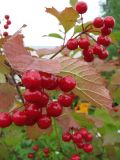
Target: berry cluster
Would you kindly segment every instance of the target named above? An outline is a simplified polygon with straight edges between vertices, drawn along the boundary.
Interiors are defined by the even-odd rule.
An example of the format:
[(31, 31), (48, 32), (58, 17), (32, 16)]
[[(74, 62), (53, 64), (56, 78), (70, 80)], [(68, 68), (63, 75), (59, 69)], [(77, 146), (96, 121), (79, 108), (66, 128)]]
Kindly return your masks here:
[[(7, 30), (8, 29), (10, 24), (11, 24), (10, 17), (9, 15), (5, 15), (4, 17), (6, 21), (4, 25), (4, 29)], [(4, 37), (7, 37), (9, 35), (7, 31), (4, 31), (3, 34)]]
[[(62, 138), (63, 141), (66, 142), (70, 142), (72, 140), (75, 145), (76, 145), (78, 149), (82, 149), (85, 151), (83, 152), (89, 153), (93, 151), (93, 146), (88, 142), (91, 142), (93, 140), (93, 136), (92, 134), (88, 132), (86, 128), (80, 128), (79, 130), (75, 131), (71, 134), (72, 133), (68, 132), (63, 133)], [(75, 155), (72, 156), (70, 160), (80, 160), (80, 156), (75, 154)]]
[[(61, 115), (63, 110), (63, 107), (67, 107), (71, 106), (72, 102), (73, 102), (74, 96), (70, 91), (75, 88), (76, 84), (76, 82), (74, 78), (70, 76), (60, 77), (57, 76), (52, 74), (40, 72), (32, 70), (33, 71), (28, 71), (23, 74), (22, 78), (22, 82), (26, 89), (23, 95), (25, 101), (24, 106), (24, 110), (15, 110), (12, 116), (8, 113), (0, 113), (0, 127), (8, 127), (13, 121), (16, 125), (20, 126), (27, 125), (34, 125), (36, 122), (40, 128), (43, 129), (50, 127), (51, 123), (51, 117), (57, 117)], [(48, 91), (51, 90), (58, 90), (58, 89), (63, 92), (58, 96), (58, 100), (54, 100), (48, 95)]]
[[(39, 149), (39, 146), (38, 145), (34, 145), (32, 149), (33, 149), (33, 152), (29, 153), (28, 153), (27, 157), (30, 159), (34, 159), (36, 157), (36, 153)], [(47, 147), (43, 149), (43, 152), (45, 156), (45, 158), (48, 158), (49, 157), (50, 149)]]
[[(82, 30), (83, 30), (79, 35), (74, 38), (72, 38), (68, 40), (66, 45), (68, 49), (73, 50), (77, 49), (79, 46), (82, 50), (82, 53), (84, 57), (84, 60), (88, 62), (92, 62), (93, 61), (95, 56), (98, 56), (98, 58), (103, 60), (107, 58), (109, 54), (105, 47), (108, 47), (111, 43), (111, 38), (107, 36), (112, 32), (115, 24), (115, 20), (112, 16), (108, 16), (103, 19), (102, 17), (96, 17), (92, 23), (85, 27), (84, 27), (83, 21), (82, 23)], [(80, 15), (81, 13), (81, 20), (82, 22), (83, 20), (82, 14), (86, 12), (88, 7), (87, 8), (87, 4), (85, 2), (81, 1), (76, 4), (76, 10)], [(88, 34), (92, 32), (99, 32), (100, 35), (98, 37), (96, 41), (92, 35)], [(97, 28), (98, 29), (99, 27), (99, 31), (94, 30)], [(92, 39), (92, 44), (91, 42)]]

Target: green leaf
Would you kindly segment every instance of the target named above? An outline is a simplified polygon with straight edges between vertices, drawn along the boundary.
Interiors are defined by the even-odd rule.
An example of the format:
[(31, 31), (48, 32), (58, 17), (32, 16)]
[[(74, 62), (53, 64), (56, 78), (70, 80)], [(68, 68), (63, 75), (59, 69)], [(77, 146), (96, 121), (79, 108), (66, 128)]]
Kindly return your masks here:
[(66, 32), (67, 32), (74, 26), (76, 22), (78, 17), (79, 17), (79, 15), (72, 7), (66, 8), (61, 12), (57, 11), (54, 7), (50, 8), (46, 8), (46, 12), (51, 14), (56, 17), (59, 21), (60, 23), (63, 27), (65, 31)]
[(56, 33), (52, 33), (48, 35), (44, 35), (43, 37), (47, 37), (45, 36), (50, 37), (56, 38), (63, 39), (64, 39), (60, 34)]
[(63, 76), (65, 75), (69, 75), (73, 76), (76, 80), (77, 86), (76, 84), (76, 88), (73, 91), (74, 93), (84, 100), (88, 101), (89, 102), (93, 105), (95, 106), (104, 107), (110, 109), (111, 109), (112, 105), (112, 99), (109, 93), (109, 90), (106, 89), (105, 84), (101, 76), (96, 72), (95, 68), (94, 68), (90, 65), (84, 61), (76, 58), (65, 57), (61, 57), (60, 59), (59, 57), (59, 62), (60, 62), (62, 67), (61, 71), (59, 75)]
[[(74, 28), (74, 34), (79, 33), (82, 31), (82, 24), (78, 25), (77, 24)], [(89, 22), (84, 23), (84, 27), (87, 27), (90, 23), (91, 25), (91, 21), (87, 21)]]
[(76, 7), (75, 6), (78, 1), (79, 0), (70, 0), (70, 4), (72, 7)]

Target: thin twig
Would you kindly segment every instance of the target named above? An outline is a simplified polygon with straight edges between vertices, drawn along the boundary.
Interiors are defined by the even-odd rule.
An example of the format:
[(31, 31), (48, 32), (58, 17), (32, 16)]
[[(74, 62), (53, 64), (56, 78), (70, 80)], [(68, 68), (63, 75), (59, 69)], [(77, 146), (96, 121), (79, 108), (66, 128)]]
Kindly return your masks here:
[(19, 96), (22, 102), (24, 103), (24, 98), (23, 100), (22, 94), (18, 85), (17, 84), (13, 73), (11, 73), (11, 76), (14, 83)]
[(86, 32), (85, 34), (90, 37), (93, 41), (98, 42), (94, 39), (96, 38), (93, 38), (90, 34)]

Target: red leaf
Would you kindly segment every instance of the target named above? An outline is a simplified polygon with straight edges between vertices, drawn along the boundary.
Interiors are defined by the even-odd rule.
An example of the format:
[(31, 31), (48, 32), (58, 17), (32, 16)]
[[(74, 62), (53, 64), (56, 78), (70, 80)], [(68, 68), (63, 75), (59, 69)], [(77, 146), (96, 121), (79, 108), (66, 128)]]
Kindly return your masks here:
[(44, 72), (57, 73), (60, 71), (60, 65), (58, 60), (54, 60), (42, 59), (35, 58), (30, 55), (30, 52), (27, 51), (23, 44), (23, 35), (21, 35), (18, 33), (17, 33), (10, 38), (7, 41), (4, 45), (4, 52), (8, 61), (12, 68), (18, 71), (23, 72), (24, 72), (31, 69), (35, 70), (39, 70)]

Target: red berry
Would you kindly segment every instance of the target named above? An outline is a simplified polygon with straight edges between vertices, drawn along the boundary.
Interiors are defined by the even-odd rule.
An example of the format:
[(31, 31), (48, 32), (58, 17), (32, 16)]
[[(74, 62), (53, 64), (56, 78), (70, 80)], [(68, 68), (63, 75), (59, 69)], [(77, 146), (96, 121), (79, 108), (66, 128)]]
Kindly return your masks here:
[(85, 138), (86, 141), (89, 142), (93, 140), (93, 135), (91, 133), (87, 133), (86, 137)]
[(81, 1), (77, 3), (76, 6), (76, 10), (79, 14), (83, 14), (87, 11), (88, 7), (86, 3), (82, 1)]
[(22, 78), (22, 82), (25, 87), (29, 89), (40, 89), (41, 87), (41, 77), (38, 71), (37, 71), (31, 70), (33, 71), (28, 71), (23, 74)]
[(82, 142), (78, 143), (77, 142), (77, 146), (80, 150), (81, 149), (84, 147), (84, 143)]
[(73, 156), (69, 159), (72, 160), (81, 160), (80, 156), (76, 154), (72, 155)]
[(118, 112), (119, 110), (118, 106), (117, 108), (116, 106), (114, 109), (114, 112)]
[(92, 54), (88, 56), (84, 56), (84, 60), (87, 62), (91, 62), (95, 59), (94, 58), (93, 54)]
[(106, 36), (110, 34), (112, 32), (112, 28), (108, 28), (105, 26), (103, 26), (101, 30), (102, 35)]
[(60, 104), (59, 102), (53, 102), (49, 103), (49, 105), (47, 107), (47, 112), (49, 116), (57, 117), (60, 116), (63, 110), (63, 108)]
[(11, 17), (9, 15), (5, 15), (5, 19), (7, 19), (7, 20)]
[(2, 112), (4, 113), (0, 113), (0, 128), (4, 128), (10, 126), (12, 122), (11, 117), (9, 114), (10, 113), (6, 113)]
[(39, 149), (39, 147), (40, 146), (37, 145), (33, 146), (33, 150), (36, 151), (40, 150)]
[(103, 18), (101, 17), (96, 17), (93, 22), (94, 27), (99, 28), (101, 28), (103, 26), (104, 22)]
[(112, 40), (111, 39), (110, 37), (106, 37), (102, 35), (100, 35), (97, 39), (97, 43), (102, 45), (106, 47), (110, 45)]
[(83, 150), (88, 153), (92, 152), (93, 150), (93, 146), (90, 144), (84, 144)]
[(8, 36), (8, 32), (3, 32), (3, 36), (6, 37)]
[(88, 132), (86, 128), (80, 128), (80, 130), (79, 131), (83, 138), (85, 138), (87, 136)]
[(42, 115), (39, 119), (37, 123), (38, 123), (38, 126), (42, 129), (46, 129), (50, 127), (51, 123), (51, 118), (50, 117), (46, 115)]
[(115, 19), (111, 16), (107, 16), (106, 18), (105, 16), (104, 22), (106, 27), (111, 28), (113, 28), (115, 24)]
[(88, 49), (88, 48), (90, 44), (90, 43), (88, 38), (80, 38), (80, 40), (78, 42), (80, 48), (84, 49)]
[(40, 107), (44, 107), (48, 104), (49, 98), (48, 94), (44, 92), (40, 92), (42, 93), (41, 98), (39, 104), (42, 106)]
[(12, 24), (11, 23), (10, 19), (9, 21), (8, 19), (6, 23), (8, 24), (6, 25), (8, 25)]
[(105, 50), (100, 54), (98, 55), (100, 59), (104, 60), (105, 59), (108, 57), (109, 53), (107, 50)]
[(36, 119), (40, 117), (42, 113), (42, 109), (40, 108), (38, 108), (38, 106), (34, 104), (29, 104), (25, 109), (25, 111), (26, 115), (32, 117), (30, 118), (35, 118)]
[(67, 107), (71, 106), (73, 101), (73, 99), (71, 95), (67, 94), (61, 94), (60, 96), (59, 94), (58, 101), (62, 106)]
[(48, 147), (47, 147), (43, 149), (43, 152), (48, 155), (50, 151)]
[(98, 55), (102, 54), (103, 50), (103, 47), (98, 44), (95, 44), (93, 47), (93, 53), (97, 55)]
[(12, 120), (16, 125), (21, 126), (25, 125), (27, 117), (24, 111), (16, 111), (12, 116)]
[(4, 28), (7, 29), (10, 27), (6, 24), (5, 26), (4, 24)]
[(80, 132), (76, 132), (72, 135), (72, 139), (75, 144), (76, 142), (76, 144), (81, 142), (82, 140), (82, 134), (81, 136)]
[(62, 78), (61, 78), (59, 82), (59, 86), (62, 91), (67, 92), (68, 92), (75, 88), (76, 84), (76, 82), (74, 78), (70, 76), (66, 76)]
[(26, 119), (25, 125), (30, 126), (34, 125), (37, 121), (37, 118), (35, 117), (27, 116)]
[(24, 93), (24, 95), (23, 95), (25, 100), (30, 103), (41, 103), (42, 92), (37, 90), (33, 91), (35, 90), (31, 90), (27, 89)]
[(73, 50), (77, 49), (78, 47), (78, 40), (74, 38), (75, 39), (70, 39), (68, 40), (66, 45), (68, 49)]
[(72, 137), (70, 133), (68, 132), (66, 132), (62, 134), (62, 140), (65, 142), (69, 142), (70, 141)]
[(33, 154), (35, 153), (29, 153), (28, 156), (29, 159), (33, 159), (35, 155)]
[(58, 84), (58, 79), (56, 75), (55, 77), (55, 75), (43, 72), (40, 73), (42, 80), (42, 87), (48, 90), (53, 90), (57, 88)]

